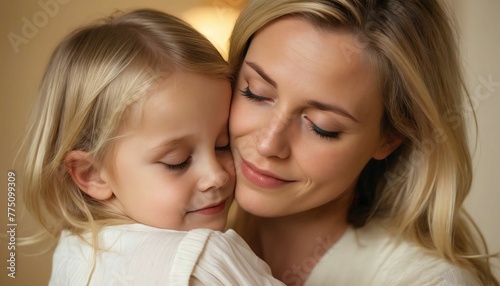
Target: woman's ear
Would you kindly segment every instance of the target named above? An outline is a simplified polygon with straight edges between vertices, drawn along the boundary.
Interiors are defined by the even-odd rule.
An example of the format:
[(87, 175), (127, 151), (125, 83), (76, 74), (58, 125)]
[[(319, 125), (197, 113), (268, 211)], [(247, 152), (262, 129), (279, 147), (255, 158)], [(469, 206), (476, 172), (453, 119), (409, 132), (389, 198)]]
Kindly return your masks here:
[(391, 132), (387, 134), (379, 147), (375, 152), (373, 156), (373, 159), (379, 160), (383, 160), (399, 147), (404, 140), (404, 138), (401, 134), (393, 132)]
[(89, 153), (84, 151), (76, 150), (68, 152), (64, 159), (65, 166), (72, 179), (79, 188), (81, 190), (93, 198), (99, 200), (105, 200), (110, 198), (113, 194), (110, 184), (106, 180), (101, 177), (101, 171)]

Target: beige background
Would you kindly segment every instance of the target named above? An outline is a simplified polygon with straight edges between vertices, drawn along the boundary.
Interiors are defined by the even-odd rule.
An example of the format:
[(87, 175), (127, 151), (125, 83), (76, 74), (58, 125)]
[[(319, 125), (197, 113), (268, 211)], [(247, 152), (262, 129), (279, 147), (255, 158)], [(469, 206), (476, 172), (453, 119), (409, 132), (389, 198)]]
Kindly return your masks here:
[[(7, 277), (7, 188), (7, 171), (16, 171), (13, 162), (41, 76), (49, 56), (56, 44), (64, 35), (75, 27), (119, 9), (147, 7), (163, 10), (192, 21), (201, 21), (199, 10), (189, 10), (194, 7), (204, 7), (203, 13), (215, 23), (202, 25), (204, 29), (229, 32), (234, 11), (240, 8), (245, 0), (185, 0), (181, 1), (165, 0), (110, 0), (106, 1), (90, 0), (48, 0), (12, 1), (2, 0), (0, 6), (0, 203), (0, 285), (47, 285), (51, 263), (49, 254), (28, 257), (24, 254), (33, 250), (17, 248), (16, 259), (16, 279)], [(496, 17), (500, 11), (500, 0), (449, 0), (456, 13), (457, 20), (462, 30), (462, 44), (464, 52), (464, 63), (469, 86), (477, 115), (479, 130), (474, 157), (476, 176), (472, 191), (466, 203), (467, 208), (483, 232), (491, 251), (500, 251), (500, 175), (496, 166), (500, 160), (500, 152), (496, 149), (500, 142), (500, 57), (497, 52), (500, 45), (500, 20)], [(36, 228), (31, 219), (23, 212), (18, 196), (16, 211), (17, 226), (16, 233), (18, 238), (32, 233)], [(22, 43), (15, 45), (8, 39), (14, 34), (24, 38)], [(500, 272), (497, 268), (496, 273), (500, 279)], [(223, 43), (218, 46), (224, 51)], [(214, 36), (214, 41), (222, 41)], [(31, 24), (31, 29), (27, 28)]]

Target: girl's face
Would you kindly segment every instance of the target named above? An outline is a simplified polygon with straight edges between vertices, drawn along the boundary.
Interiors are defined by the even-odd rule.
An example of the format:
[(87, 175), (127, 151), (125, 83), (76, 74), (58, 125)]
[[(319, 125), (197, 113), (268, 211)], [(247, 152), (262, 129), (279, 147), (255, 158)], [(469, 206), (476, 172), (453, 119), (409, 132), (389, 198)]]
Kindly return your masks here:
[(110, 202), (119, 211), (140, 223), (160, 228), (180, 230), (189, 230), (195, 228), (208, 228), (220, 230), (224, 228), (234, 189), (234, 167), (229, 147), (228, 124), (231, 90), (229, 82), (205, 77), (192, 73), (174, 72), (150, 94), (146, 96), (145, 102), (134, 104), (120, 132), (123, 136), (115, 145), (112, 172), (106, 173), (112, 182), (113, 197)]
[(230, 133), (237, 177), (236, 198), (241, 207), (257, 216), (272, 217), (326, 210), (345, 214), (351, 202), (358, 176), (363, 168), (371, 158), (383, 159), (393, 150), (381, 130), (383, 110), (377, 72), (363, 57), (364, 52), (351, 34), (346, 32), (319, 30), (306, 21), (295, 18), (283, 18), (268, 25), (254, 36), (245, 58), (234, 90), (230, 120)]

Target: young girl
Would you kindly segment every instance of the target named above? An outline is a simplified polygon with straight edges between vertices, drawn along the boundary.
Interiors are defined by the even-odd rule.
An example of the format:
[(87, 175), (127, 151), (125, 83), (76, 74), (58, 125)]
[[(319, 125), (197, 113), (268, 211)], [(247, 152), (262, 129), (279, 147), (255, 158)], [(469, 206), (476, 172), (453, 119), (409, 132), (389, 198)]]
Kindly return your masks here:
[(175, 17), (152, 10), (138, 10), (77, 30), (64, 40), (55, 50), (43, 79), (26, 144), (25, 201), (29, 210), (51, 236), (60, 239), (54, 254), (50, 285), (185, 285), (190, 284), (225, 285), (282, 285), (273, 279), (267, 265), (255, 256), (242, 239), (232, 230), (222, 233), (233, 196), (235, 180), (229, 143), (227, 122), (231, 95), (230, 74), (227, 64), (210, 42), (189, 26)]

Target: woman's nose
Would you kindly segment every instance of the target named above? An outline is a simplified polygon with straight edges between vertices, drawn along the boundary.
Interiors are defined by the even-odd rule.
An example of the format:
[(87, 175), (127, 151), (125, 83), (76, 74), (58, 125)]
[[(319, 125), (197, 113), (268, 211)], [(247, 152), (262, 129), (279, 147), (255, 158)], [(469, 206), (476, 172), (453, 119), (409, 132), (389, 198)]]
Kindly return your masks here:
[(256, 142), (257, 150), (259, 154), (265, 157), (278, 157), (282, 159), (287, 158), (290, 153), (290, 147), (289, 142), (290, 138), (288, 138), (286, 130), (289, 124), (290, 119), (283, 116), (274, 116), (269, 123), (269, 125), (262, 129), (260, 131), (257, 135)]
[(198, 187), (199, 190), (205, 192), (203, 191), (213, 190), (217, 189), (222, 188), (228, 183), (230, 179), (230, 175), (224, 168), (214, 155), (214, 158), (210, 159), (210, 161), (207, 168), (203, 168), (201, 172), (202, 172), (201, 179), (199, 180)]

